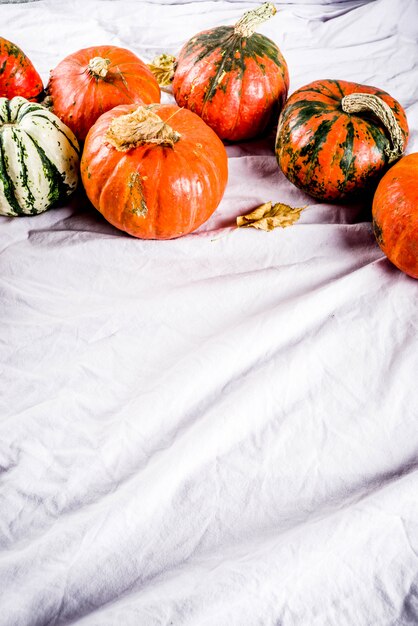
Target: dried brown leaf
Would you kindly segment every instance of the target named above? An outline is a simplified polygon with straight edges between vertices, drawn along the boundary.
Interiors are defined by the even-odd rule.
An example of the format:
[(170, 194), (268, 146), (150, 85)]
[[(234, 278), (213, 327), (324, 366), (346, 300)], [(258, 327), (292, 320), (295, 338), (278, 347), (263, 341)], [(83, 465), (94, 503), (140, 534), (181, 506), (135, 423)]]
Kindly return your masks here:
[(301, 212), (307, 207), (293, 208), (288, 205), (281, 203), (274, 204), (270, 201), (261, 205), (251, 212), (245, 215), (237, 217), (237, 227), (252, 227), (266, 231), (270, 231), (278, 227), (285, 228), (295, 223), (299, 219)]
[(162, 87), (166, 87), (170, 85), (173, 80), (175, 71), (176, 64), (176, 60), (174, 56), (167, 54), (162, 54), (155, 57), (152, 62), (148, 64), (148, 66), (154, 75), (161, 88)]

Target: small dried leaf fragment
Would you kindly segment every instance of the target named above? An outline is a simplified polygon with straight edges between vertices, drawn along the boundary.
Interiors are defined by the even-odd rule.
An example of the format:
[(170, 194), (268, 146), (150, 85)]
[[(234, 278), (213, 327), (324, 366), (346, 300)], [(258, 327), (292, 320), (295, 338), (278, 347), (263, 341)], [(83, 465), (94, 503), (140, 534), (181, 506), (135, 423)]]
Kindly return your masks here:
[(281, 203), (274, 204), (270, 201), (261, 205), (251, 212), (245, 215), (237, 217), (237, 227), (252, 227), (266, 231), (270, 231), (278, 227), (284, 228), (293, 224), (299, 219), (301, 212), (307, 207), (293, 208), (288, 205)]
[(176, 66), (176, 59), (174, 56), (167, 54), (162, 54), (155, 57), (152, 62), (148, 64), (148, 66), (154, 75), (160, 87), (166, 87), (170, 85), (173, 80)]

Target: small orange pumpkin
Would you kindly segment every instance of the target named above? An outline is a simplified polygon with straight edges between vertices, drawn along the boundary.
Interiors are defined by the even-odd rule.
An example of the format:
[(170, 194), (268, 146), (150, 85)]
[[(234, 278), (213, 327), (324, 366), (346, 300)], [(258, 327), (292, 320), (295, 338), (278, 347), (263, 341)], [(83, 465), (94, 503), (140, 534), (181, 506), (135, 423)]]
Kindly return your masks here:
[(378, 243), (382, 250), (392, 263), (411, 277), (418, 279), (418, 153), (412, 153), (400, 159), (384, 176), (379, 183), (374, 196), (372, 209), (373, 221), (373, 230)]
[(81, 176), (88, 197), (94, 206), (114, 226), (136, 237), (147, 239), (168, 239), (182, 236), (196, 229), (211, 216), (220, 202), (227, 183), (227, 156), (224, 146), (213, 130), (209, 127), (194, 113), (176, 106), (155, 104), (150, 106), (121, 105), (102, 115), (87, 134), (81, 164)]
[(47, 89), (52, 102), (52, 110), (74, 133), (80, 141), (84, 140), (88, 131), (101, 114), (121, 104), (141, 103), (146, 104), (160, 101), (160, 88), (154, 76), (147, 66), (132, 52), (126, 49), (114, 46), (97, 46), (80, 50), (65, 57), (51, 73)]

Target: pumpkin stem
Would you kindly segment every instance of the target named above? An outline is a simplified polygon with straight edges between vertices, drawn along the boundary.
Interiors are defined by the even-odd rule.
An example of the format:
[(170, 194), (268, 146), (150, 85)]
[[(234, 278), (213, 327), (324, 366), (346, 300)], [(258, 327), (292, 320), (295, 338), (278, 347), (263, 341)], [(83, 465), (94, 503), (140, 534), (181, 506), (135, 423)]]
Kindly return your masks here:
[(105, 59), (101, 57), (95, 57), (89, 60), (88, 69), (95, 77), (100, 78), (105, 78), (108, 72), (108, 68), (111, 62), (110, 59)]
[(177, 63), (175, 57), (171, 55), (165, 53), (156, 56), (151, 63), (148, 64), (148, 66), (155, 77), (160, 87), (166, 87), (170, 85), (173, 80), (176, 67)]
[(113, 118), (106, 135), (107, 142), (114, 146), (117, 150), (123, 152), (144, 144), (149, 143), (169, 147), (173, 147), (176, 142), (181, 138), (181, 135), (162, 120), (157, 114), (152, 111), (155, 105), (148, 106), (140, 106), (132, 113)]
[(384, 150), (390, 164), (402, 156), (405, 142), (401, 128), (398, 123), (392, 110), (386, 102), (381, 98), (375, 95), (366, 93), (353, 93), (343, 97), (341, 102), (342, 110), (347, 113), (358, 113), (366, 111), (371, 111), (383, 124), (389, 135), (391, 145), (386, 146)]
[(250, 37), (254, 32), (257, 26), (271, 18), (277, 12), (275, 6), (270, 2), (266, 2), (257, 9), (251, 10), (246, 12), (235, 25), (234, 33), (242, 37)]

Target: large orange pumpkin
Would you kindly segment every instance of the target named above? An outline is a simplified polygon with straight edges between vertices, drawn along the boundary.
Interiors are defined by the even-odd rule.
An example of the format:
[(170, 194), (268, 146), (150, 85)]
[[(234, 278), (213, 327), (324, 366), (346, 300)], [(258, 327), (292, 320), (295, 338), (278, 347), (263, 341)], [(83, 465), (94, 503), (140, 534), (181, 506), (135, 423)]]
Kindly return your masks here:
[(212, 215), (221, 200), (227, 181), (227, 157), (225, 149), (219, 138), (196, 114), (173, 105), (157, 105), (147, 106), (121, 105), (102, 115), (88, 133), (85, 143), (81, 164), (82, 181), (89, 199), (110, 223), (136, 237), (147, 239), (168, 239), (182, 236), (196, 229)]
[(318, 80), (298, 89), (289, 97), (280, 116), (276, 142), (276, 154), (279, 165), (286, 177), (305, 192), (321, 200), (343, 200), (366, 189), (373, 189), (391, 162), (400, 158), (407, 144), (409, 130), (405, 112), (400, 104), (386, 92), (374, 87), (341, 80)]
[(401, 270), (412, 277), (418, 279), (418, 153), (412, 153), (399, 160), (382, 178), (375, 192), (372, 209), (373, 221), (373, 230), (379, 245), (389, 260)]
[(0, 37), (0, 97), (4, 97), (11, 99), (16, 96), (21, 96), (28, 100), (38, 100), (43, 91), (43, 86), (42, 79), (30, 60), (18, 46), (4, 38)]
[(66, 57), (51, 73), (47, 89), (52, 102), (52, 110), (74, 133), (80, 141), (84, 140), (88, 131), (101, 114), (121, 104), (141, 103), (146, 104), (160, 101), (160, 88), (154, 76), (147, 66), (131, 51), (114, 46), (97, 46), (80, 50)]

